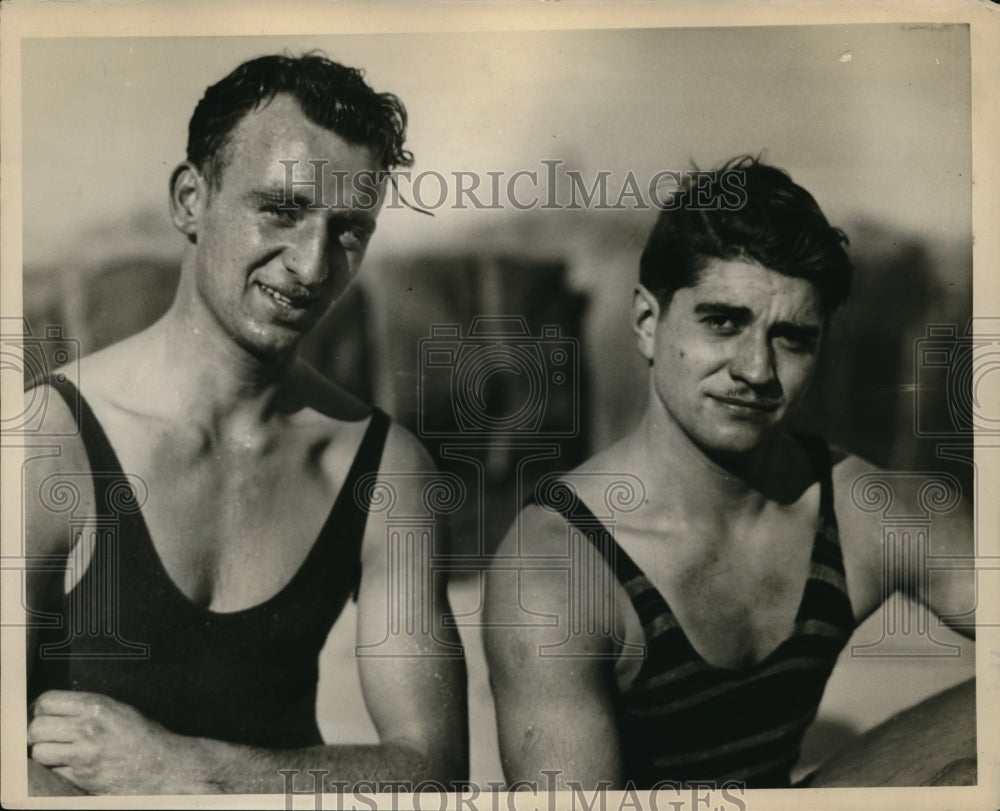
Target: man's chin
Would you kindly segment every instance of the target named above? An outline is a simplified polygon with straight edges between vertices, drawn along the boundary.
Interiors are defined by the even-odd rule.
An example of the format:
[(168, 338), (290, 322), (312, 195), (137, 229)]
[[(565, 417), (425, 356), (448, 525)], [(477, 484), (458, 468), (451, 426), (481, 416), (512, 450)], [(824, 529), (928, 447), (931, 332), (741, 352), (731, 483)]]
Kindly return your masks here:
[(270, 325), (267, 328), (243, 337), (238, 342), (243, 349), (251, 356), (263, 363), (271, 363), (280, 362), (294, 356), (308, 331)]
[(770, 424), (743, 423), (715, 432), (710, 436), (696, 438), (697, 443), (707, 455), (718, 460), (744, 458), (763, 448), (777, 433), (777, 425)]

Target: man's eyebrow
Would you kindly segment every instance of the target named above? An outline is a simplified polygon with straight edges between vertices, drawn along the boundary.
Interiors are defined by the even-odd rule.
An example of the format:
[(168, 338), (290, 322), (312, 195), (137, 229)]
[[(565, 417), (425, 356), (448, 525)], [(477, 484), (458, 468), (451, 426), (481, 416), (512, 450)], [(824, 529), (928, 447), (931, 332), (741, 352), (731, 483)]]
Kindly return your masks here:
[[(698, 315), (714, 315), (727, 317), (737, 323), (747, 323), (753, 320), (753, 311), (749, 308), (724, 302), (700, 302), (694, 306), (694, 313)], [(801, 340), (817, 340), (821, 334), (821, 328), (813, 324), (791, 321), (779, 321), (774, 324), (771, 329), (773, 333), (789, 336)]]
[(288, 208), (304, 208), (317, 207), (315, 202), (312, 198), (296, 191), (289, 196), (286, 188), (279, 186), (272, 188), (252, 189), (246, 193), (246, 197), (250, 202), (260, 205), (276, 205)]
[(812, 342), (818, 340), (822, 332), (821, 328), (815, 325), (788, 321), (782, 321), (775, 324), (772, 328), (772, 333), (780, 336), (787, 337), (800, 341), (807, 342)]
[(739, 322), (747, 322), (753, 319), (753, 313), (751, 309), (745, 306), (735, 305), (724, 302), (700, 302), (694, 306), (694, 314), (699, 315), (709, 314), (725, 316)]

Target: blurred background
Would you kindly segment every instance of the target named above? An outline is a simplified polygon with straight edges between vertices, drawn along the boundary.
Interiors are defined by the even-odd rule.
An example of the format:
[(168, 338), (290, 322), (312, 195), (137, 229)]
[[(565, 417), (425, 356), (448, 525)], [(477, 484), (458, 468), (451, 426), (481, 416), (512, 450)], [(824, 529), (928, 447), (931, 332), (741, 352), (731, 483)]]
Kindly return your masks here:
[[(24, 315), (34, 337), (55, 326), (86, 355), (148, 325), (168, 308), (176, 284), (181, 243), (166, 214), (170, 169), (184, 158), (187, 120), (205, 88), (245, 59), (268, 52), (321, 50), (336, 60), (364, 68), (373, 87), (397, 93), (409, 109), (413, 174), (437, 172), (447, 180), (447, 200), (435, 208), (439, 185), (427, 182), (420, 196), (433, 218), (398, 205), (384, 209), (360, 279), (309, 340), (305, 353), (322, 370), (417, 432), (441, 466), (465, 479), (471, 496), (452, 521), (454, 551), (465, 561), (451, 583), (469, 659), (474, 781), (501, 780), (490, 698), (477, 625), (482, 583), (476, 569), (508, 527), (523, 496), (545, 472), (569, 468), (630, 430), (646, 401), (646, 367), (632, 345), (629, 310), (639, 255), (657, 211), (626, 194), (620, 207), (569, 207), (568, 172), (578, 172), (588, 187), (606, 172), (609, 203), (617, 201), (630, 172), (644, 192), (656, 172), (711, 168), (736, 155), (761, 153), (813, 193), (831, 221), (848, 232), (857, 277), (850, 302), (837, 316), (820, 375), (799, 421), (846, 449), (891, 469), (948, 473), (974, 498), (973, 466), (959, 458), (939, 458), (940, 439), (968, 440), (967, 425), (947, 406), (952, 360), (972, 313), (970, 75), (967, 27), (871, 25), (724, 29), (662, 29), (236, 38), (36, 39), (22, 45)], [(973, 674), (972, 652), (896, 635), (877, 657), (843, 656), (804, 752), (803, 769), (897, 709)], [(325, 660), (320, 722), (332, 740), (374, 739), (357, 690), (349, 616), (335, 627)], [(489, 172), (507, 179), (520, 170), (537, 172), (539, 201), (560, 204), (520, 211), (503, 199), (496, 208), (456, 207), (456, 171), (481, 177), (479, 199), (489, 202)], [(505, 346), (490, 372), (466, 380), (464, 367), (485, 368), (474, 351)], [(877, 643), (887, 622), (880, 613), (859, 630), (854, 645)], [(517, 194), (530, 201), (533, 187), (522, 179)], [(957, 644), (950, 634), (934, 628), (935, 639)], [(469, 399), (456, 413), (455, 395)]]

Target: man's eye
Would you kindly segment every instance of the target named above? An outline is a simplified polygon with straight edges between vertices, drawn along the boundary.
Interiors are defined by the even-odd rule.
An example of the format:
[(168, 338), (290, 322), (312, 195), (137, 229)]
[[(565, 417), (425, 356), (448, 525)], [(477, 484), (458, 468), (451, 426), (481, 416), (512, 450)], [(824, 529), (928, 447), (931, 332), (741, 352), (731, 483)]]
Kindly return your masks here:
[(738, 326), (733, 319), (727, 316), (719, 315), (710, 315), (703, 318), (703, 323), (707, 325), (711, 331), (721, 334), (735, 334), (738, 330)]
[(290, 207), (273, 204), (267, 204), (261, 207), (261, 211), (266, 214), (269, 218), (283, 225), (291, 225), (296, 223), (301, 217), (301, 209), (294, 207)]
[(340, 235), (340, 241), (342, 246), (348, 250), (361, 250), (365, 248), (370, 238), (371, 234), (369, 230), (361, 226), (352, 226), (344, 229)]
[(805, 354), (815, 351), (817, 344), (815, 339), (785, 335), (777, 338), (782, 347), (788, 351), (797, 354)]

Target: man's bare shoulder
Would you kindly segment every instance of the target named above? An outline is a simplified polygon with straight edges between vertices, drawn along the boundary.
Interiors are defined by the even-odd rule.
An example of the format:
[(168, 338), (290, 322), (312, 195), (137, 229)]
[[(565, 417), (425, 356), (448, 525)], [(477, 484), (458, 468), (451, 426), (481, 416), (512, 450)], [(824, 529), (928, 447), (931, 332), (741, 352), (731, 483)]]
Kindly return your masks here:
[[(423, 517), (438, 522), (437, 530), (430, 535), (436, 553), (446, 554), (451, 546), (446, 526), (441, 523), (453, 504), (461, 499), (461, 485), (455, 486), (448, 478), (447, 474), (439, 473), (429, 453), (409, 430), (392, 421), (388, 427), (377, 474), (361, 485), (370, 497), (372, 507), (367, 522), (362, 558), (367, 571), (384, 570), (390, 562), (390, 548), (386, 541), (386, 522), (393, 517), (406, 516)], [(426, 565), (430, 562), (430, 556), (421, 558)]]
[(534, 504), (529, 504), (521, 510), (494, 553), (493, 561), (494, 565), (505, 568), (516, 567), (532, 568), (536, 564), (530, 558), (563, 556), (567, 555), (567, 520), (557, 511)]
[(836, 446), (831, 446), (830, 450), (833, 482), (835, 486), (840, 485), (850, 485), (860, 476), (869, 473), (878, 472), (883, 469), (863, 458)]
[[(100, 397), (102, 390), (116, 385), (114, 380), (109, 380), (107, 370), (113, 367), (105, 358), (115, 354), (110, 348), (55, 369), (25, 391), (26, 405), (31, 401), (30, 420), (25, 429), (35, 437), (45, 437), (46, 443), (58, 448), (58, 452), (48, 463), (61, 470), (83, 471), (89, 468), (88, 460), (79, 425), (84, 403), (95, 397)], [(56, 383), (68, 383), (70, 386), (60, 386), (57, 392)]]
[[(555, 510), (532, 503), (521, 511), (491, 559), (486, 586), (486, 625), (484, 636), (491, 663), (509, 673), (516, 674), (539, 664), (532, 644), (552, 645), (565, 642), (565, 618), (572, 613), (588, 611), (594, 606), (607, 605), (614, 578), (594, 577), (579, 591), (570, 587), (571, 571), (596, 572), (606, 565), (597, 548), (573, 532), (566, 518)], [(569, 648), (581, 654), (608, 652), (609, 638), (600, 633), (575, 634)], [(545, 616), (550, 621), (540, 623), (537, 618)]]
[(853, 515), (860, 521), (879, 523), (888, 514), (915, 514), (921, 510), (920, 503), (928, 494), (928, 486), (934, 490), (930, 497), (958, 506), (961, 495), (951, 477), (936, 471), (887, 470), (861, 457), (836, 449), (832, 451), (833, 457), (832, 479), (838, 514)]
[[(346, 474), (348, 463), (359, 450), (375, 413), (372, 407), (307, 365), (303, 364), (297, 369), (296, 398), (306, 406), (295, 422), (311, 435), (318, 433), (327, 444), (324, 454), (331, 470), (339, 471), (338, 479)], [(395, 421), (390, 421), (379, 461), (378, 476), (393, 491), (396, 507), (400, 509), (417, 509), (422, 489), (436, 472), (436, 467), (429, 453), (411, 432)]]
[(635, 452), (636, 437), (629, 435), (590, 458), (563, 477), (570, 484), (585, 506), (602, 522), (608, 521), (630, 523), (629, 519), (647, 500), (646, 482), (650, 480), (650, 471), (643, 466), (640, 455)]
[(876, 608), (883, 596), (883, 522), (886, 510), (895, 501), (894, 510), (901, 510), (900, 514), (906, 514), (909, 508), (904, 505), (910, 501), (909, 485), (903, 477), (890, 477), (882, 468), (863, 458), (835, 448), (831, 452), (833, 464), (831, 476), (834, 494), (834, 506), (852, 600), (858, 617), (863, 617)]
[(630, 451), (634, 439), (631, 434), (622, 438), (598, 452), (567, 473), (567, 478), (571, 478), (576, 475), (583, 476), (588, 476), (596, 474), (608, 474), (612, 475), (636, 473), (634, 456)]
[[(925, 583), (925, 578), (909, 567), (923, 567), (916, 545), (907, 554), (899, 551), (887, 558), (887, 543), (909, 544), (905, 533), (891, 532), (896, 541), (890, 541), (888, 532), (900, 518), (931, 521), (927, 551), (930, 555), (953, 556), (972, 555), (974, 548), (974, 518), (971, 504), (962, 497), (960, 485), (953, 477), (939, 471), (886, 470), (862, 458), (845, 453), (833, 466), (834, 502), (849, 587), (856, 615), (861, 620), (880, 604), (884, 596), (887, 576), (893, 583)], [(948, 578), (936, 582), (934, 589), (919, 598), (933, 601), (934, 610), (961, 615), (974, 603), (974, 579)], [(887, 573), (887, 565), (894, 569)]]
[[(526, 560), (532, 556), (563, 556), (567, 554), (568, 521), (558, 510), (547, 505), (542, 507), (536, 502), (528, 505), (520, 512), (496, 552), (496, 556)], [(599, 511), (608, 487), (635, 475), (630, 464), (626, 437), (592, 456), (577, 466), (554, 477), (547, 477), (545, 482), (539, 484), (537, 490), (547, 490), (554, 482), (568, 485), (572, 493), (586, 505)]]
[[(86, 403), (96, 412), (104, 428), (104, 418), (110, 411), (145, 414), (161, 412), (164, 403), (163, 388), (156, 385), (157, 373), (156, 363), (151, 359), (146, 333), (139, 333), (95, 352), (85, 355), (77, 361), (56, 370), (50, 377), (59, 377), (73, 384), (70, 399), (74, 400), (67, 412), (55, 416), (63, 418), (79, 413), (81, 401)], [(58, 399), (63, 399), (51, 392)]]
[(399, 473), (404, 474), (432, 474), (437, 472), (436, 466), (428, 451), (411, 432), (397, 422), (392, 422), (389, 427), (387, 435), (380, 468), (380, 472), (387, 474)]
[[(79, 411), (79, 399), (74, 395), (68, 399), (62, 396), (48, 380), (38, 382), (25, 391), (25, 415), (24, 432), (39, 439), (44, 438), (47, 443), (59, 444), (65, 448), (78, 447), (82, 449), (77, 422)], [(64, 375), (61, 371), (55, 375)]]
[(831, 448), (831, 478), (833, 487), (835, 512), (841, 529), (841, 537), (849, 543), (856, 538), (865, 538), (871, 535), (871, 530), (878, 527), (881, 517), (877, 511), (870, 509), (874, 503), (870, 499), (878, 495), (869, 489), (879, 478), (876, 474), (883, 473), (882, 469), (865, 459), (838, 448)]
[(151, 393), (147, 380), (150, 374), (154, 375), (145, 333), (139, 333), (81, 358), (74, 370), (68, 367), (63, 370), (87, 399), (99, 399), (115, 402), (121, 401), (127, 404), (130, 397)]
[(967, 521), (971, 513), (971, 504), (964, 498), (958, 481), (948, 474), (931, 470), (887, 470), (857, 456), (842, 452), (840, 460), (835, 460), (832, 475), (838, 521), (851, 527), (877, 531), (876, 538), (881, 539), (880, 527), (886, 518), (935, 514), (952, 520)]
[[(76, 513), (93, 514), (93, 492), (87, 477), (91, 470), (90, 460), (78, 425), (81, 409), (80, 397), (72, 391), (64, 398), (49, 381), (41, 381), (25, 393), (26, 403), (33, 409), (26, 428), (32, 438), (31, 447), (26, 449), (23, 476), (26, 540), (31, 554), (48, 555), (65, 554), (68, 550), (67, 512), (58, 508), (65, 494), (76, 493)], [(77, 377), (75, 368), (67, 368), (54, 371), (50, 378), (69, 380), (76, 386)]]
[(296, 364), (293, 377), (294, 384), (290, 393), (296, 405), (302, 405), (319, 418), (348, 423), (359, 422), (367, 418), (371, 412), (371, 406), (300, 359)]
[[(411, 432), (393, 420), (388, 427), (379, 465), (378, 477), (392, 489), (397, 498), (403, 497), (416, 508), (415, 500), (421, 497), (423, 489), (432, 484), (438, 475), (437, 467), (426, 449)], [(406, 505), (396, 503), (401, 509)]]

